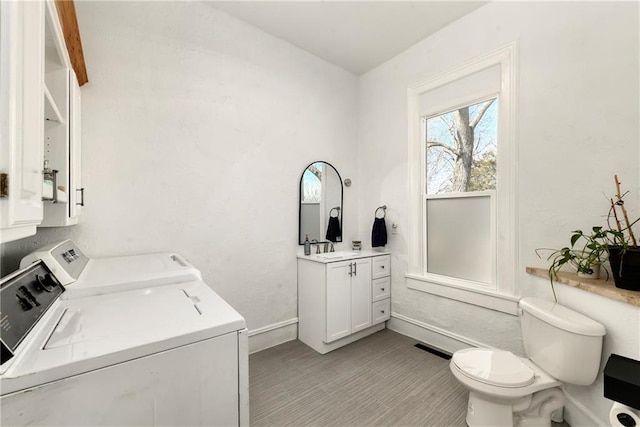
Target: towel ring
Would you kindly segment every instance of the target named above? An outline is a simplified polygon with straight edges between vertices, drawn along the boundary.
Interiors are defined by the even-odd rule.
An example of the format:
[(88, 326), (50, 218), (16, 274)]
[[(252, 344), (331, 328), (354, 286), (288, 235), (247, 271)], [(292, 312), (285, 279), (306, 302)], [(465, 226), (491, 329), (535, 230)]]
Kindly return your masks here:
[[(331, 209), (329, 213), (329, 216), (335, 218), (337, 218), (339, 217), (340, 207), (335, 207)], [(334, 210), (337, 210), (336, 216), (334, 217), (332, 215), (332, 214)]]
[[(377, 218), (385, 218), (386, 216), (386, 212), (387, 206), (385, 205), (378, 207), (375, 212), (374, 216)], [(382, 208), (382, 217), (378, 217), (378, 211), (381, 210)]]

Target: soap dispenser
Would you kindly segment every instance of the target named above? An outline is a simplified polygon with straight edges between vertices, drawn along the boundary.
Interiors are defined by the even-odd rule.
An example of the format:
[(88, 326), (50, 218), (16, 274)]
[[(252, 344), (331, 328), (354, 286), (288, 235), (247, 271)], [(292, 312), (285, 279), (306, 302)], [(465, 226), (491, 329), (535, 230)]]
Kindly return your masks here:
[(305, 235), (304, 248), (304, 254), (305, 256), (309, 256), (311, 252), (311, 245), (308, 238), (308, 234)]

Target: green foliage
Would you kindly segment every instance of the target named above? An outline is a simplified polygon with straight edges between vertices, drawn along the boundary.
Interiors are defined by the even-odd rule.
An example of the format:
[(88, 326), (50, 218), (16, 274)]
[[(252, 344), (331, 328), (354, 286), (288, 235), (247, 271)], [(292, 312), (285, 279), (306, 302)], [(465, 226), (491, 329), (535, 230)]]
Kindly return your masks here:
[[(571, 246), (558, 249), (540, 248), (536, 249), (536, 254), (540, 257), (540, 252), (545, 251), (552, 251), (547, 258), (551, 263), (549, 270), (549, 275), (555, 302), (557, 299), (554, 286), (554, 279), (557, 279), (557, 274), (560, 269), (567, 264), (574, 266), (579, 273), (590, 274), (594, 273), (594, 267), (599, 267), (608, 259), (609, 251), (608, 253), (609, 236), (612, 232), (599, 226), (593, 226), (590, 234), (586, 234), (581, 230), (573, 230), (570, 240)], [(608, 270), (606, 273), (608, 278)]]
[(496, 188), (496, 179), (497, 161), (495, 152), (491, 151), (487, 151), (479, 158), (472, 160), (471, 177), (469, 184), (468, 191), (482, 191)]

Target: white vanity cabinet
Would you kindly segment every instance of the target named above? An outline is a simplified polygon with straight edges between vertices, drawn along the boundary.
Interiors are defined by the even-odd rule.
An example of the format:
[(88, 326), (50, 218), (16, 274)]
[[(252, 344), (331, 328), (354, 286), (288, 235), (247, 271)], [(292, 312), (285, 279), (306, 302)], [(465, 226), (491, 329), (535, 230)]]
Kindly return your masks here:
[(44, 104), (43, 100), (44, 44), (44, 5), (40, 2), (6, 2), (0, 3), (0, 242), (4, 242), (14, 240), (35, 234), (37, 225), (42, 221), (43, 213), (42, 190), (42, 153)]
[[(340, 347), (384, 328), (384, 321), (389, 318), (390, 283), (389, 278), (389, 255), (385, 253), (370, 252), (342, 256), (327, 254), (298, 257), (298, 332), (300, 340), (322, 354)], [(378, 271), (384, 269), (384, 276)], [(385, 311), (384, 315), (380, 314), (381, 309)]]

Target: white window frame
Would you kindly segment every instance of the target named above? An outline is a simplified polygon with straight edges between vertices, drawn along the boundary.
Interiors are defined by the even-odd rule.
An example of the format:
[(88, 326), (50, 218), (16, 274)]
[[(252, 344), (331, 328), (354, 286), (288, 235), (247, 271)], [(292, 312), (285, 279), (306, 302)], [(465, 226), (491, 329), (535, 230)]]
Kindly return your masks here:
[[(453, 299), (507, 313), (517, 315), (518, 289), (516, 282), (518, 257), (517, 236), (517, 173), (516, 106), (517, 46), (514, 42), (460, 65), (411, 85), (408, 90), (409, 148), (409, 217), (407, 286), (412, 289)], [(419, 96), (442, 86), (452, 83), (496, 65), (500, 65), (501, 75), (498, 116), (497, 190), (495, 197), (495, 289), (464, 280), (427, 273), (426, 245), (426, 146), (424, 142), (425, 112), (419, 109)], [(495, 92), (478, 91), (462, 99), (452, 99), (448, 106), (439, 105), (429, 109), (432, 114), (457, 105), (471, 105), (477, 100), (495, 96)]]

